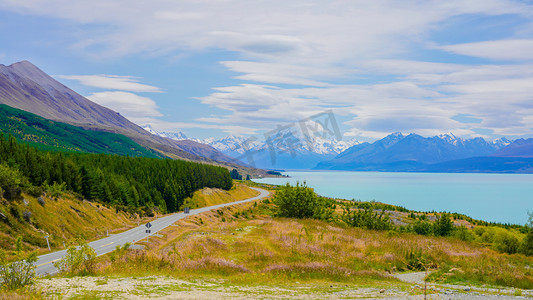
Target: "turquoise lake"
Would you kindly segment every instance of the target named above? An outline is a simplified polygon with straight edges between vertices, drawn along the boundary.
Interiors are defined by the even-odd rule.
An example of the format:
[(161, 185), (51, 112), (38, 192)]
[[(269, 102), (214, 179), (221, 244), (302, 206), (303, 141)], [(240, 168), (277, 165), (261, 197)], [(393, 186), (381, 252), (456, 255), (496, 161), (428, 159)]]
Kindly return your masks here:
[(308, 186), (314, 188), (317, 193), (324, 196), (367, 201), (375, 200), (380, 202), (402, 206), (406, 208), (421, 211), (435, 211), (458, 212), (480, 220), (518, 224), (525, 224), (528, 219), (527, 212), (533, 212), (533, 174), (479, 174), (423, 173), (357, 172), (339, 171), (320, 171), (298, 172), (283, 172), (291, 178), (273, 178), (255, 179), (253, 181), (280, 185), (306, 181)]

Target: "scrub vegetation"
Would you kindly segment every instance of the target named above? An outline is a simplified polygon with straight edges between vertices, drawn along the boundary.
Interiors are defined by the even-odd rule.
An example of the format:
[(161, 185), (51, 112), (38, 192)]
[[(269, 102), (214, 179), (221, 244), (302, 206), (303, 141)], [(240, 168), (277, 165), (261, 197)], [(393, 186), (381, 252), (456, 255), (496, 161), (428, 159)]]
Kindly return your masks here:
[[(280, 216), (280, 208), (276, 203), (287, 194), (279, 193), (272, 199), (220, 209), (188, 218), (162, 232), (163, 237), (154, 239), (146, 244), (148, 250), (132, 250), (123, 252), (112, 260), (104, 259), (97, 265), (95, 274), (109, 276), (136, 276), (169, 275), (187, 279), (216, 278), (226, 280), (233, 284), (286, 284), (294, 281), (319, 283), (330, 282), (336, 283), (384, 285), (395, 286), (401, 284), (391, 275), (400, 272), (429, 270), (428, 280), (443, 283), (504, 286), (525, 289), (533, 289), (533, 276), (529, 267), (533, 262), (533, 258), (519, 253), (509, 254), (500, 252), (497, 235), (515, 235), (521, 244), (527, 235), (500, 227), (477, 226), (473, 229), (465, 229), (452, 220), (452, 214), (426, 214), (432, 229), (424, 234), (415, 233), (413, 224), (395, 225), (397, 219), (409, 220), (409, 211), (392, 218), (389, 211), (377, 211), (353, 208), (353, 204), (338, 201), (332, 218), (288, 218)], [(305, 192), (305, 185), (296, 185), (294, 193)], [(461, 239), (462, 230), (466, 230), (471, 238)], [(353, 209), (361, 214), (345, 213)], [(350, 223), (351, 216), (359, 221)], [(495, 238), (488, 242), (492, 232)], [(328, 202), (325, 207), (332, 208)]]

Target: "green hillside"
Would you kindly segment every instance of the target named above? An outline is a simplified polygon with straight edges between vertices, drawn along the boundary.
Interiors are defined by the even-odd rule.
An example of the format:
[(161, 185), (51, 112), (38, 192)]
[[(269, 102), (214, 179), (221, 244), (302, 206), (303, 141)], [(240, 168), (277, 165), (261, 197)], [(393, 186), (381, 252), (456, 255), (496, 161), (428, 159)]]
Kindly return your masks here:
[(145, 148), (134, 142), (129, 138), (119, 134), (97, 131), (85, 130), (81, 128), (63, 123), (52, 121), (22, 110), (16, 109), (0, 103), (0, 132), (14, 136), (18, 141), (38, 148), (44, 150), (55, 150), (71, 152), (87, 152), (92, 153), (115, 154), (127, 156), (160, 157), (160, 155), (151, 150)]
[(121, 205), (135, 209), (142, 207), (158, 207), (161, 212), (174, 212), (182, 205), (185, 198), (191, 197), (193, 192), (204, 187), (218, 188), (229, 190), (233, 184), (228, 170), (223, 167), (177, 160), (140, 157), (128, 157), (117, 155), (82, 153), (67, 153), (55, 151), (43, 151), (25, 144), (19, 144), (13, 136), (7, 138), (0, 132), (0, 191), (5, 199), (18, 199), (22, 190), (39, 190), (39, 187), (46, 189), (50, 186), (76, 193), (86, 199), (110, 204), (114, 206)]

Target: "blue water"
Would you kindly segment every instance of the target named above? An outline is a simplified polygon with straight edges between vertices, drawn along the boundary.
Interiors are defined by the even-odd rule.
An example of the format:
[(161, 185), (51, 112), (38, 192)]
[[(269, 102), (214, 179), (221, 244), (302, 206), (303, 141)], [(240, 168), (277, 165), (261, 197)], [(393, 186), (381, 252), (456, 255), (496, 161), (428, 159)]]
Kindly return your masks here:
[(480, 220), (518, 224), (525, 224), (528, 219), (527, 212), (533, 212), (533, 174), (477, 174), (421, 173), (356, 172), (338, 171), (311, 171), (309, 172), (285, 172), (292, 178), (275, 178), (255, 179), (253, 181), (274, 184), (281, 184), (301, 182), (306, 181), (308, 186), (313, 187), (317, 193), (324, 196), (367, 201), (375, 200), (380, 202), (402, 206), (408, 209), (420, 211), (437, 211), (458, 212)]

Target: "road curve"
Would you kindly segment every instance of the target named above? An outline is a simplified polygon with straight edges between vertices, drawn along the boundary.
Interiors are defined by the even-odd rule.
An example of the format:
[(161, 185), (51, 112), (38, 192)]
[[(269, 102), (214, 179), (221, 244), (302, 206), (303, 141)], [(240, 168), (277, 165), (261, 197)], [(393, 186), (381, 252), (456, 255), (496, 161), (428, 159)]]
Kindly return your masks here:
[[(147, 235), (145, 223), (134, 228), (121, 233), (112, 235), (108, 237), (90, 242), (88, 245), (94, 248), (98, 256), (108, 253), (114, 250), (117, 246), (121, 246), (128, 242), (130, 243), (134, 243), (156, 233), (161, 230), (169, 226), (179, 220), (187, 217), (188, 216), (227, 206), (253, 201), (267, 197), (270, 193), (263, 189), (250, 187), (260, 192), (261, 193), (257, 196), (243, 200), (227, 203), (206, 207), (190, 210), (190, 214), (184, 214), (183, 212), (171, 214), (157, 219), (150, 222), (152, 226), (150, 229), (151, 233)], [(53, 263), (65, 256), (67, 250), (62, 250), (39, 256), (36, 264), (36, 274), (40, 276), (57, 273), (57, 268), (54, 267)]]

